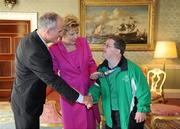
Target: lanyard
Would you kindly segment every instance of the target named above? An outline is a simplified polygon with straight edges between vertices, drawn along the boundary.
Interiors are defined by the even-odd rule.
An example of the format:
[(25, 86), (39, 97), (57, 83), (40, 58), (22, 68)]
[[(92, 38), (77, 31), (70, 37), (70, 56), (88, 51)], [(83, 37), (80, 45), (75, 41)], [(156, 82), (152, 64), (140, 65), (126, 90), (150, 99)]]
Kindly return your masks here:
[(115, 69), (104, 71), (106, 72), (100, 72), (99, 77), (102, 77), (110, 75), (110, 74), (116, 70), (116, 68), (113, 68)]

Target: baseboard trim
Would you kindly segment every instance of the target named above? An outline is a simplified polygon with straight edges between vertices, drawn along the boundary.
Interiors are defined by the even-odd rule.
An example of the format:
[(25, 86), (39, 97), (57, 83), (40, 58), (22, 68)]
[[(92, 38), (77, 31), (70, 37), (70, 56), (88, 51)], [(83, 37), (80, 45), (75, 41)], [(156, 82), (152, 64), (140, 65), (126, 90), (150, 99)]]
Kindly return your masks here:
[(167, 98), (180, 98), (180, 89), (164, 89), (164, 97)]

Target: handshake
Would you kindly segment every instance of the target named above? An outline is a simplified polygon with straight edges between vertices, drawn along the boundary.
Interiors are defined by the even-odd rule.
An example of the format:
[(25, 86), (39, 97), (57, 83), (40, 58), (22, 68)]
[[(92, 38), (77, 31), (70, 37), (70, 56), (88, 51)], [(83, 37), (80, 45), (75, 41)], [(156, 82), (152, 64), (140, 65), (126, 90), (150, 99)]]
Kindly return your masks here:
[(89, 109), (93, 106), (93, 99), (91, 95), (87, 95), (89, 96), (84, 96), (83, 99), (83, 104), (85, 104), (88, 110)]

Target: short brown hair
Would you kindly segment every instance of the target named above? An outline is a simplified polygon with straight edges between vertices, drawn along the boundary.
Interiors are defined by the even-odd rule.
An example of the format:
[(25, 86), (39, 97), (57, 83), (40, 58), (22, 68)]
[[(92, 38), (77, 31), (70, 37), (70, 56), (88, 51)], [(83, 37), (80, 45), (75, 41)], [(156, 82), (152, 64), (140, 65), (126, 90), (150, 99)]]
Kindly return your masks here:
[(123, 55), (125, 51), (126, 47), (126, 44), (124, 40), (118, 36), (110, 36), (109, 39), (111, 39), (115, 41), (114, 43), (114, 47), (118, 49), (120, 49), (121, 52), (119, 52)]

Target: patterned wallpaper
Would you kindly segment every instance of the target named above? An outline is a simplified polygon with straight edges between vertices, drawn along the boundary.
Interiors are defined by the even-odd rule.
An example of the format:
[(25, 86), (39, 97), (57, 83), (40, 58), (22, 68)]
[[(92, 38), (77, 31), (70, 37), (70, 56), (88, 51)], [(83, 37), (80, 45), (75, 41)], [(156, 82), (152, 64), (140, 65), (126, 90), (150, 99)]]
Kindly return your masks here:
[(180, 6), (180, 0), (170, 0), (172, 1), (166, 0), (159, 0), (157, 7), (157, 39), (160, 40), (173, 40), (177, 42), (178, 43), (180, 43)]

